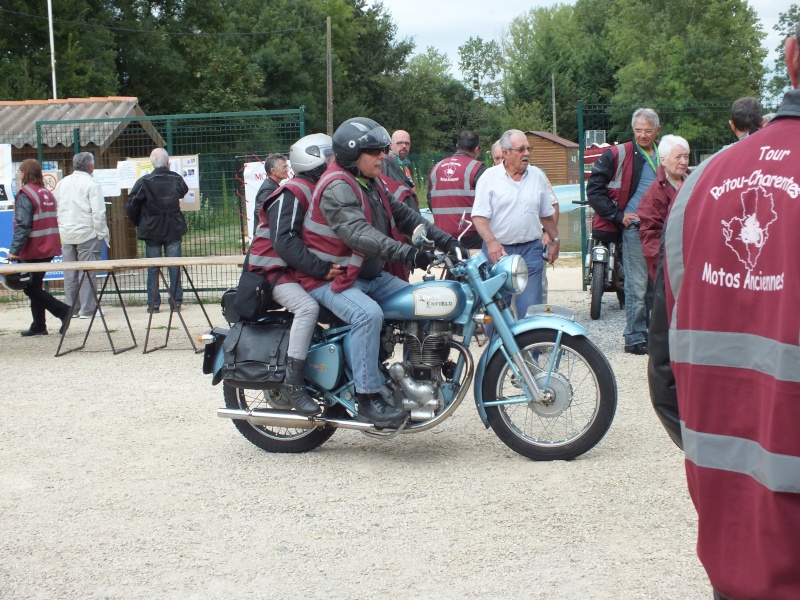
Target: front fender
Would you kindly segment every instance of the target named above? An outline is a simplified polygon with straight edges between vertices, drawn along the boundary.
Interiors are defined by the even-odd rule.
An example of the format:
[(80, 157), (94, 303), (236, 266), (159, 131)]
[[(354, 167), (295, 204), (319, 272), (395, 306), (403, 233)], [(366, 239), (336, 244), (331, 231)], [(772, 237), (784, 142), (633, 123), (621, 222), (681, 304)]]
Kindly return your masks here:
[(591, 254), (591, 258), (592, 262), (598, 262), (607, 263), (609, 256), (609, 250), (607, 246), (597, 245), (592, 248)]
[[(522, 319), (511, 324), (510, 329), (514, 337), (529, 330), (546, 329), (560, 331), (574, 337), (587, 336), (589, 332), (581, 325), (570, 319), (556, 315), (539, 315)], [(501, 338), (495, 333), (491, 342), (481, 356), (476, 369), (476, 376), (474, 386), (474, 396), (478, 412), (485, 427), (489, 427), (482, 396), (482, 388), (485, 371), (491, 358), (498, 352), (502, 344)]]

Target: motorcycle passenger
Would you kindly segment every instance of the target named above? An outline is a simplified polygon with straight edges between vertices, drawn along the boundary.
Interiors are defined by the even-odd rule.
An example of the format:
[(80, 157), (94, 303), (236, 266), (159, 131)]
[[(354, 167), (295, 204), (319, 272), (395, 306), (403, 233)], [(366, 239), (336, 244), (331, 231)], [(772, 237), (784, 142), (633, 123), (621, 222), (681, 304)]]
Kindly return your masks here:
[(321, 177), (315, 190), (311, 211), (306, 216), (303, 238), (310, 250), (320, 258), (347, 267), (346, 272), (327, 282), (318, 276), (300, 274), (301, 284), (317, 301), (353, 327), (348, 359), (353, 371), (359, 420), (384, 428), (398, 428), (406, 419), (406, 412), (385, 402), (380, 392), (384, 382), (378, 361), (383, 314), (378, 302), (406, 287), (408, 283), (385, 271), (387, 261), (399, 261), (409, 268), (427, 268), (431, 262), (428, 253), (403, 243), (400, 232), (410, 235), (416, 226), (426, 224), (429, 239), (450, 253), (459, 245), (457, 240), (433, 226), (417, 213), (395, 199), (382, 185), (380, 175), (391, 140), (386, 130), (376, 122), (368, 118), (358, 117), (347, 120), (339, 126), (332, 137), (335, 160)]
[(331, 137), (318, 132), (301, 138), (290, 148), (290, 161), (296, 176), (273, 192), (261, 206), (250, 252), (249, 270), (261, 274), (270, 282), (277, 277), (272, 293), (273, 299), (294, 314), (288, 347), (284, 392), (292, 406), (298, 413), (308, 416), (320, 413), (320, 406), (307, 394), (303, 380), (307, 354), (319, 313), (319, 306), (298, 282), (296, 270), (321, 280), (329, 280), (345, 272), (339, 266), (310, 252), (302, 241), (302, 225), (311, 200), (315, 185), (333, 157)]

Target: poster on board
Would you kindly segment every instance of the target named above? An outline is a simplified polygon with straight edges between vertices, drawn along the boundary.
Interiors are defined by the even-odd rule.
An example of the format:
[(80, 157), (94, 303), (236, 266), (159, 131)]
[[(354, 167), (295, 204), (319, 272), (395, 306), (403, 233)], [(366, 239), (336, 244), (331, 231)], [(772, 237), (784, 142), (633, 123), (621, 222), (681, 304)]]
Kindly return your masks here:
[(13, 193), (12, 184), (14, 176), (13, 170), (11, 148), (11, 144), (0, 144), (0, 210), (7, 210), (13, 207)]

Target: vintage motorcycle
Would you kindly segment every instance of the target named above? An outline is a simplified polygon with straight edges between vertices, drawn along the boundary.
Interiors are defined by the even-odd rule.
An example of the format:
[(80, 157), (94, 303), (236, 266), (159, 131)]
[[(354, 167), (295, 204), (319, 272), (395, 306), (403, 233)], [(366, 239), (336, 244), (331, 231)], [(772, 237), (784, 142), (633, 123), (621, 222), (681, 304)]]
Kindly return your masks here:
[[(624, 278), (622, 248), (622, 241), (606, 241), (590, 237), (586, 243), (583, 265), (583, 279), (584, 289), (589, 288), (591, 296), (590, 309), (590, 316), (592, 320), (597, 320), (601, 317), (602, 299), (604, 292), (616, 292), (620, 309), (624, 308), (625, 299), (624, 292)], [(575, 204), (587, 206), (589, 201), (576, 201)]]
[[(534, 460), (568, 460), (591, 450), (605, 436), (615, 415), (618, 385), (609, 363), (568, 309), (546, 305), (531, 306), (527, 318), (515, 321), (502, 295), (520, 293), (527, 284), (527, 266), (519, 255), (508, 255), (492, 265), (483, 253), (466, 258), (436, 252), (431, 266), (447, 268), (453, 279), (439, 281), (428, 271), (421, 282), (412, 284), (380, 303), (384, 313), (380, 356), (375, 356), (385, 377), (383, 399), (408, 413), (408, 420), (398, 430), (379, 430), (372, 424), (358, 421), (352, 373), (347, 361), (351, 327), (323, 309), (308, 355), (305, 376), (307, 391), (325, 407), (320, 416), (307, 417), (293, 411), (280, 389), (280, 372), (292, 313), (272, 310), (253, 324), (238, 323), (229, 330), (217, 328), (205, 333), (204, 373), (213, 375), (212, 384), (223, 382), (225, 407), (217, 410), (218, 417), (232, 419), (240, 434), (264, 451), (287, 453), (307, 452), (326, 442), (338, 428), (351, 429), (382, 438), (427, 431), (451, 416), (466, 396), (474, 379), (474, 398), (481, 420), (511, 449)], [(261, 330), (270, 348), (255, 366), (243, 355), (241, 368), (234, 363), (235, 344)], [(475, 365), (468, 345), (478, 324), (492, 323), (495, 332)], [(428, 243), (421, 225), (412, 238), (418, 245)], [(253, 366), (263, 375), (250, 376)], [(401, 344), (400, 354), (395, 354), (395, 345)]]

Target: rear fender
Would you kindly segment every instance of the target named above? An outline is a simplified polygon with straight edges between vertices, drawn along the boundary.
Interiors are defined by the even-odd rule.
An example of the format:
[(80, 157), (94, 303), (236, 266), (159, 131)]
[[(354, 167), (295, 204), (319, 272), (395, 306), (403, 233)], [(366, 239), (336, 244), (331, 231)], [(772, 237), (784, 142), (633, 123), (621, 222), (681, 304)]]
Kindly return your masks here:
[(220, 380), (220, 370), (223, 360), (223, 351), (222, 346), (227, 336), (229, 330), (221, 328), (213, 328), (210, 333), (215, 339), (211, 342), (206, 344), (204, 348), (203, 369), (203, 374), (212, 374), (212, 384), (217, 385)]
[[(525, 318), (515, 322), (510, 325), (511, 332), (514, 337), (528, 331), (539, 329), (560, 331), (574, 337), (588, 336), (588, 331), (583, 326), (570, 319), (555, 315), (541, 315)], [(476, 376), (474, 386), (474, 396), (478, 412), (484, 425), (488, 428), (489, 424), (483, 404), (482, 389), (485, 372), (489, 362), (500, 349), (502, 342), (501, 338), (495, 334), (487, 348), (480, 358), (476, 371)]]

